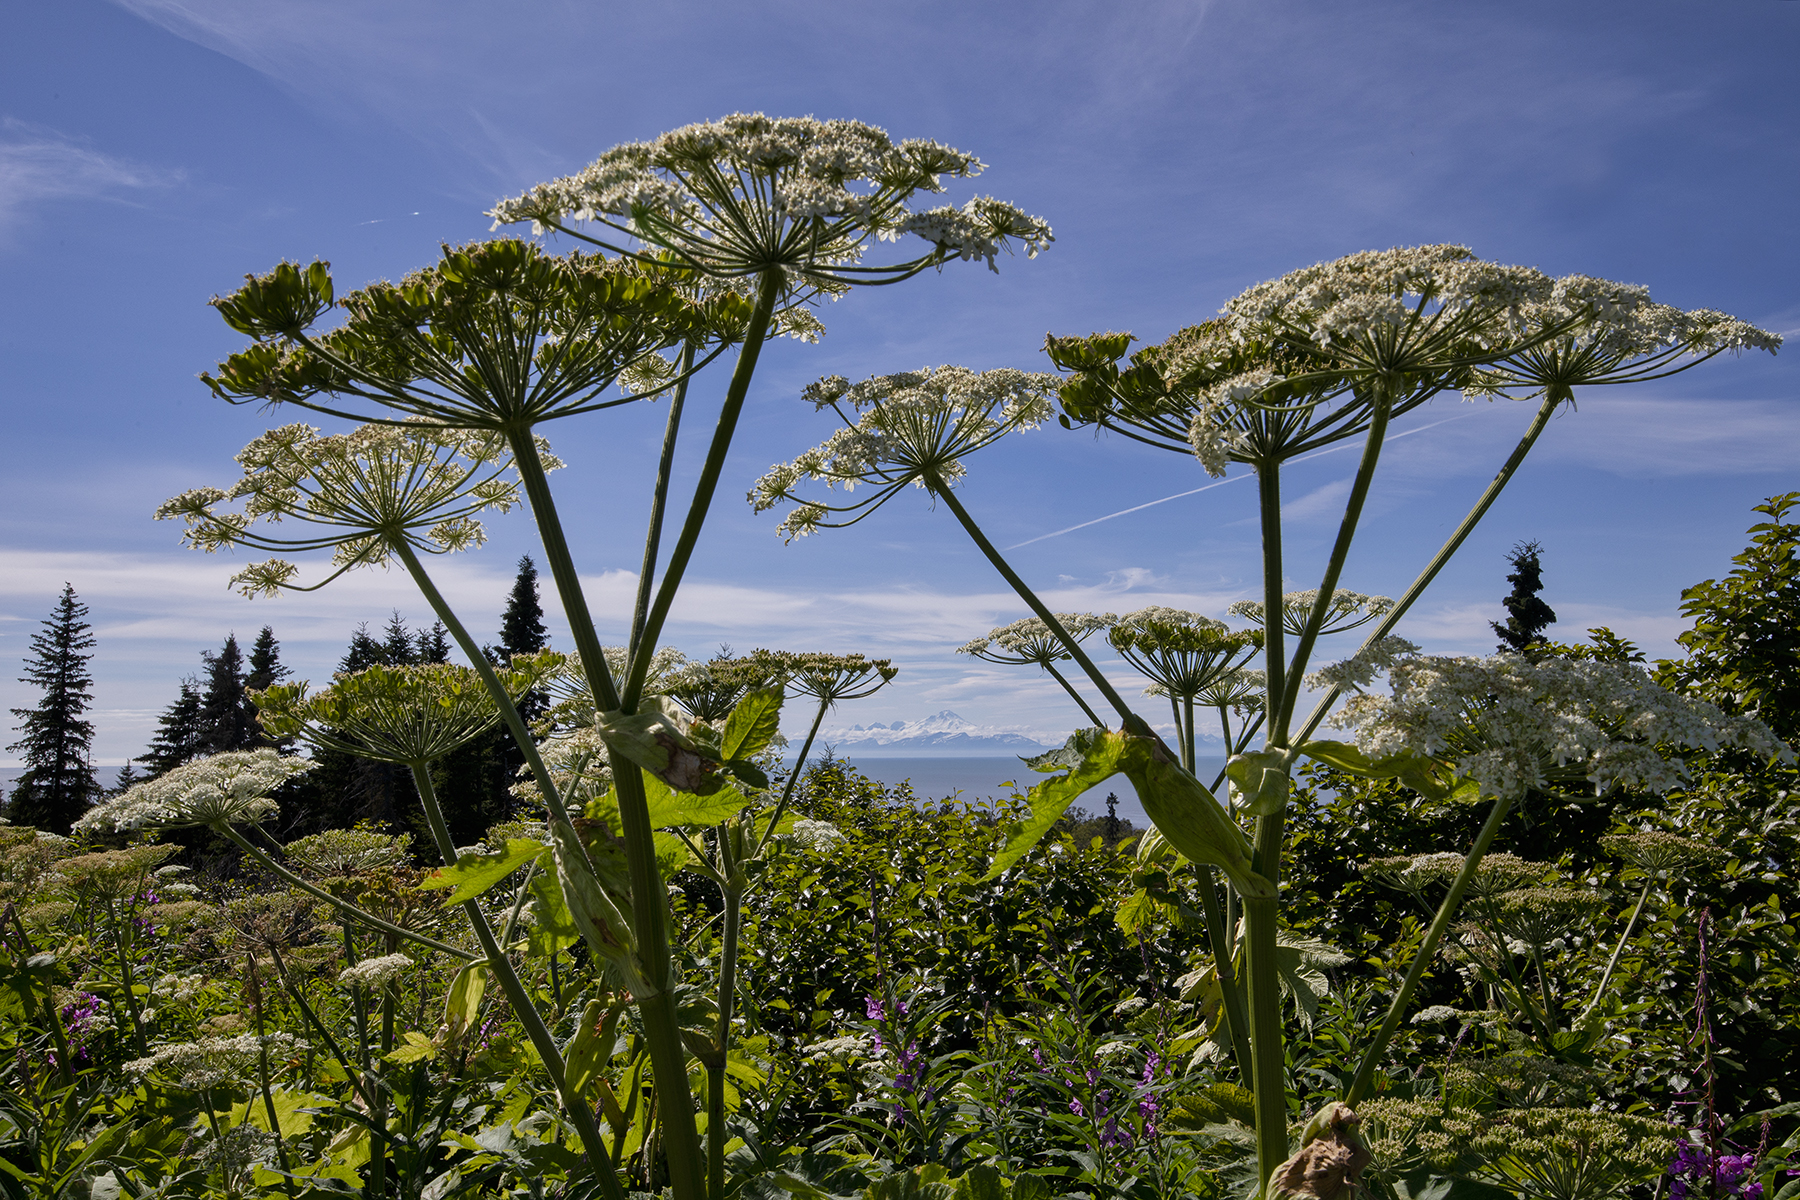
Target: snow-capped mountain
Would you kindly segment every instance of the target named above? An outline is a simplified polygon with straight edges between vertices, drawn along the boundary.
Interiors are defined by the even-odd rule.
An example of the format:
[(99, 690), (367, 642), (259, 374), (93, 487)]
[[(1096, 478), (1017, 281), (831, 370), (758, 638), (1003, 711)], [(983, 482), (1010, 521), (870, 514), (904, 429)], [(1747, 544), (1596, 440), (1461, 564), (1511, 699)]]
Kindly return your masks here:
[(1019, 726), (979, 725), (968, 721), (949, 709), (919, 720), (820, 729), (818, 745), (829, 746), (839, 755), (894, 756), (917, 756), (1034, 754), (1061, 744), (1066, 735)]

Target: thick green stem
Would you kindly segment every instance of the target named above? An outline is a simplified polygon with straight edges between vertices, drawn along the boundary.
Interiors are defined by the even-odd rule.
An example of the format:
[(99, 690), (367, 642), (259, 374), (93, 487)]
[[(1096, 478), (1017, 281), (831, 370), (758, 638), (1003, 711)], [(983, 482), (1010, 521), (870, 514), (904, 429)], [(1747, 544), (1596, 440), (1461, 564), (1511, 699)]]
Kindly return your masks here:
[(354, 920), (429, 948), (465, 960), (473, 960), (481, 957), (467, 950), (447, 944), (389, 922), (317, 887), (278, 862), (229, 825), (220, 824), (212, 827), (287, 883), (332, 906)]
[(1288, 674), (1290, 685), (1285, 690), (1271, 738), (1284, 745), (1310, 655), (1322, 628), (1354, 537), (1384, 442), (1391, 409), (1391, 393), (1386, 383), (1377, 383), (1378, 392), (1358, 469), (1353, 481), (1339, 529), (1314, 604), (1293, 655)]
[(719, 1011), (714, 1040), (715, 1061), (707, 1063), (708, 1093), (708, 1119), (707, 1142), (708, 1164), (708, 1197), (724, 1197), (724, 1150), (726, 1142), (724, 1111), (724, 1090), (726, 1061), (731, 1045), (734, 1017), (739, 934), (742, 920), (743, 884), (737, 879), (741, 865), (729, 858), (727, 831), (720, 831), (722, 853), (720, 866), (726, 882), (723, 888), (724, 902), (719, 972)]
[(123, 995), (132, 1025), (134, 1043), (139, 1057), (147, 1057), (149, 1053), (147, 1048), (140, 1008), (134, 990), (135, 980), (130, 961), (130, 955), (124, 940), (119, 914), (108, 905), (108, 913), (112, 936), (119, 962)]
[[(1361, 648), (1369, 647), (1390, 633), (1468, 538), (1497, 499), (1535, 444), (1557, 407), (1572, 395), (1567, 388), (1547, 391), (1530, 426), (1483, 494), (1458, 527), (1403, 595), (1366, 638)], [(1341, 688), (1331, 688), (1316, 704), (1296, 740), (1306, 742), (1322, 722), (1341, 693)]]
[(672, 396), (653, 495), (651, 513), (647, 528), (643, 561), (640, 573), (632, 627), (628, 647), (630, 653), (635, 654), (640, 644), (650, 603), (669, 486), (681, 417), (689, 382), (695, 348), (691, 342), (684, 346), (680, 364), (681, 379)]
[(1047, 672), (1051, 674), (1081, 709), (1095, 727), (1105, 727), (1105, 723), (1093, 709), (1051, 662), (1046, 661), (1042, 664)]
[[(1243, 897), (1248, 1015), (1252, 1056), (1252, 1089), (1255, 1098), (1259, 1193), (1288, 1152), (1283, 1013), (1278, 970), (1279, 892), (1267, 898)], [(1283, 638), (1283, 575), (1279, 461), (1270, 460), (1257, 464), (1263, 555), (1267, 711), (1280, 713), (1288, 686)], [(1285, 789), (1276, 798), (1273, 809), (1256, 816), (1252, 866), (1278, 890), (1287, 798)], [(1272, 750), (1286, 750), (1279, 727), (1272, 724), (1265, 745)], [(1266, 787), (1257, 797), (1266, 804), (1269, 799)]]
[(1186, 696), (1182, 698), (1183, 707), (1182, 750), (1184, 757), (1184, 768), (1191, 774), (1197, 774), (1197, 750), (1195, 724), (1195, 706), (1192, 696)]
[(1583, 1010), (1577, 1024), (1586, 1019), (1603, 997), (1607, 987), (1648, 899), (1654, 880), (1647, 880), (1628, 921), (1627, 925), (1615, 948), (1587, 1006)]
[(1119, 714), (1123, 722), (1141, 721), (1053, 613), (1022, 580), (988, 539), (948, 486), (936, 476), (927, 474), (924, 480), (932, 495), (943, 500), (984, 555), (1021, 598), (1058, 638), (1108, 702)]
[[(562, 1053), (476, 901), (470, 900), (461, 905), (476, 937), (486, 954), (488, 965), (537, 1052), (589, 1158), (593, 1170), (608, 1200), (624, 1200), (624, 1193), (594, 1117), (593, 1109), (583, 1097), (570, 1091), (564, 1071)], [(458, 857), (427, 769), (424, 763), (408, 764), (432, 834), (446, 865), (454, 865)]]
[(1497, 799), (1463, 866), (1450, 886), (1400, 987), (1390, 1004), (1382, 1023), (1368, 1044), (1345, 1100), (1352, 1108), (1368, 1095), (1376, 1069), (1416, 990), (1479, 867), (1481, 861), (1497, 835), (1515, 799), (1511, 794)]
[(1235, 971), (1233, 941), (1225, 910), (1221, 904), (1215, 872), (1211, 866), (1200, 864), (1197, 868), (1201, 883), (1202, 907), (1221, 992), (1221, 1000), (1232, 1050), (1241, 1078), (1250, 1079), (1253, 1061), (1242, 989)]
[(750, 857), (759, 857), (775, 833), (776, 826), (788, 807), (819, 729), (830, 706), (830, 700), (822, 698), (800, 753), (785, 783), (781, 797), (772, 811), (765, 828), (760, 836)]
[[(756, 302), (690, 506), (644, 627), (642, 643), (652, 649), (658, 640), (698, 540), (727, 457), (754, 372), (771, 323), (774, 308), (785, 282), (785, 273), (776, 267), (761, 274)], [(633, 711), (642, 694), (651, 655), (635, 654), (623, 695), (627, 711)]]

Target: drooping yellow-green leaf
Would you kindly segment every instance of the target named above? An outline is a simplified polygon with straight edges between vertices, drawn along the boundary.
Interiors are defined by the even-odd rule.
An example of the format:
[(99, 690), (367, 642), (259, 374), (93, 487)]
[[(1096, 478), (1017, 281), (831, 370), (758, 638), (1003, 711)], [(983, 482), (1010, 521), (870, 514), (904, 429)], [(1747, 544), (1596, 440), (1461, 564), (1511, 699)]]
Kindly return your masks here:
[(423, 890), (453, 889), (445, 901), (450, 904), (462, 903), (476, 898), (500, 883), (525, 864), (538, 858), (548, 849), (544, 844), (531, 839), (507, 839), (505, 851), (489, 854), (465, 854), (454, 865), (436, 869), (419, 887)]
[(409, 1030), (403, 1036), (402, 1044), (384, 1056), (384, 1061), (400, 1064), (405, 1064), (433, 1059), (439, 1054), (439, 1047), (431, 1038), (416, 1030)]

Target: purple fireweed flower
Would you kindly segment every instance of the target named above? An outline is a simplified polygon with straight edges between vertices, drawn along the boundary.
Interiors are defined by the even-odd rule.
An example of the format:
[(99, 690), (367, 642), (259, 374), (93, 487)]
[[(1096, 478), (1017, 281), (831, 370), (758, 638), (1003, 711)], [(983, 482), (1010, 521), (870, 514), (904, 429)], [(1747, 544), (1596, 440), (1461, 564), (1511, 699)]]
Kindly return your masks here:
[(866, 1014), (868, 1019), (878, 1021), (886, 1019), (885, 1005), (882, 1000), (871, 995), (866, 997)]
[(1086, 1111), (1080, 1099), (1078, 1098), (1072, 1098), (1069, 1102), (1068, 1108), (1071, 1113), (1079, 1117), (1086, 1117)]
[(1100, 1147), (1105, 1148), (1128, 1147), (1133, 1143), (1129, 1132), (1119, 1126), (1116, 1118), (1109, 1118), (1100, 1138)]
[(1735, 1200), (1762, 1200), (1763, 1190), (1761, 1182), (1749, 1178), (1755, 1167), (1756, 1155), (1752, 1153), (1720, 1154), (1715, 1165), (1706, 1147), (1684, 1142), (1669, 1165), (1668, 1174), (1671, 1180), (1669, 1200), (1693, 1200), (1710, 1195), (1710, 1186), (1716, 1172), (1719, 1189), (1717, 1195)]

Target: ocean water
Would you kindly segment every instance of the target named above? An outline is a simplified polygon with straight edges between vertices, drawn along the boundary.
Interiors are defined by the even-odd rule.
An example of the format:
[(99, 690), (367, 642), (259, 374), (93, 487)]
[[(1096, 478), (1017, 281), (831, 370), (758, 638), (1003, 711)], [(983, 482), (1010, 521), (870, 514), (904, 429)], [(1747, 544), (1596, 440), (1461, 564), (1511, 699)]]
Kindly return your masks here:
[[(965, 799), (1008, 796), (1014, 789), (1002, 785), (1016, 783), (1022, 792), (1044, 777), (1030, 770), (1017, 757), (884, 757), (851, 753), (836, 756), (869, 777), (891, 787), (909, 781), (919, 801), (935, 801), (959, 794)], [(1117, 814), (1142, 828), (1149, 825), (1138, 796), (1127, 777), (1119, 775), (1084, 793), (1075, 803), (1094, 815), (1105, 815), (1109, 793), (1118, 797)], [(1200, 757), (1200, 781), (1209, 785), (1224, 765), (1224, 758)]]

